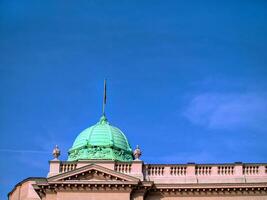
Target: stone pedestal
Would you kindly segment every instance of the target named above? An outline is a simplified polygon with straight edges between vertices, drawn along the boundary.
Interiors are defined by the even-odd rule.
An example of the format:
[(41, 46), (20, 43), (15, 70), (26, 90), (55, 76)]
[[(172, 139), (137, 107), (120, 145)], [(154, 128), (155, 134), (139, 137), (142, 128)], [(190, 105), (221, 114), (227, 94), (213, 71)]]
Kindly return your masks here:
[(47, 176), (48, 177), (50, 177), (56, 175), (60, 173), (60, 161), (57, 159), (56, 159), (49, 161), (49, 163), (50, 167), (49, 172)]
[(131, 171), (131, 176), (133, 176), (138, 178), (142, 181), (144, 180), (143, 169), (143, 161), (139, 160), (135, 160), (132, 162)]
[(195, 172), (195, 164), (191, 163), (188, 163), (186, 170), (186, 183), (197, 183), (197, 178)]

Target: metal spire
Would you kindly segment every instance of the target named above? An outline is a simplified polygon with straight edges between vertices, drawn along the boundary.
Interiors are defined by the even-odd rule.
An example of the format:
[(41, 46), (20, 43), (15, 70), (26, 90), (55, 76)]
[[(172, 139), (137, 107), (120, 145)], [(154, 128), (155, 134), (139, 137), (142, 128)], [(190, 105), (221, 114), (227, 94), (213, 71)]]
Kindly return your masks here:
[(105, 112), (106, 98), (107, 98), (106, 95), (106, 79), (104, 79), (104, 89), (103, 100), (102, 111), (102, 115), (105, 116)]

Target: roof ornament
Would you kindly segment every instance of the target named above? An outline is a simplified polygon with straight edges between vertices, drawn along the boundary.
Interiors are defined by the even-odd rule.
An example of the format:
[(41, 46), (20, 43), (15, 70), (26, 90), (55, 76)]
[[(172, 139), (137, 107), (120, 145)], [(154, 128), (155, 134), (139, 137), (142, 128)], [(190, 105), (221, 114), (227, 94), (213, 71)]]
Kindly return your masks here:
[(140, 149), (139, 145), (137, 145), (136, 148), (133, 153), (134, 155), (135, 161), (139, 161), (140, 159), (139, 158), (141, 157), (142, 153)]
[(60, 148), (59, 150), (58, 145), (56, 145), (55, 148), (54, 148), (52, 153), (54, 157), (54, 160), (58, 160), (58, 158), (60, 155)]
[(98, 123), (99, 124), (109, 124), (107, 119), (105, 115), (102, 115)]
[(104, 90), (103, 99), (102, 112), (102, 116), (105, 116), (105, 112), (106, 100), (106, 79), (104, 79)]

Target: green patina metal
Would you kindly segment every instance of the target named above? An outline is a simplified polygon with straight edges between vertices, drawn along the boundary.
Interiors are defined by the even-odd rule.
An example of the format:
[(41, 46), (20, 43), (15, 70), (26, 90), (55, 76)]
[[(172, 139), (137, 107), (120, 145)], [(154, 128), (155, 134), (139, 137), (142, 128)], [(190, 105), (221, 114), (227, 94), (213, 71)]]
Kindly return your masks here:
[(98, 123), (88, 128), (81, 132), (75, 140), (72, 147), (69, 151), (68, 161), (85, 160), (107, 160), (128, 161), (132, 161), (133, 157), (132, 150), (125, 136), (121, 130), (115, 127), (110, 125), (104, 114)]

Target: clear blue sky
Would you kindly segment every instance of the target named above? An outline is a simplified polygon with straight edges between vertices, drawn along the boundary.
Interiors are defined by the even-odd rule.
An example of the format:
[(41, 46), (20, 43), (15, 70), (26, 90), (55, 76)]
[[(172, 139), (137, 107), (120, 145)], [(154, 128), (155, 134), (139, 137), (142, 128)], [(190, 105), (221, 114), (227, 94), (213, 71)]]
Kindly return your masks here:
[(267, 0), (197, 1), (176, 1), (166, 0), (136, 1), (84, 0), (80, 1), (32, 0), (0, 0), (0, 86), (1, 90), (0, 107), (0, 148), (1, 162), (0, 187), (1, 199), (5, 199), (7, 193), (16, 183), (29, 176), (47, 176), (48, 165), (54, 145), (58, 144), (62, 152), (61, 160), (67, 159), (67, 152), (77, 135), (84, 129), (97, 122), (101, 114), (103, 79), (108, 78), (107, 116), (111, 124), (120, 128), (127, 136), (133, 148), (138, 143), (143, 151), (142, 159), (148, 163), (217, 163), (241, 161), (246, 162), (267, 162)]

